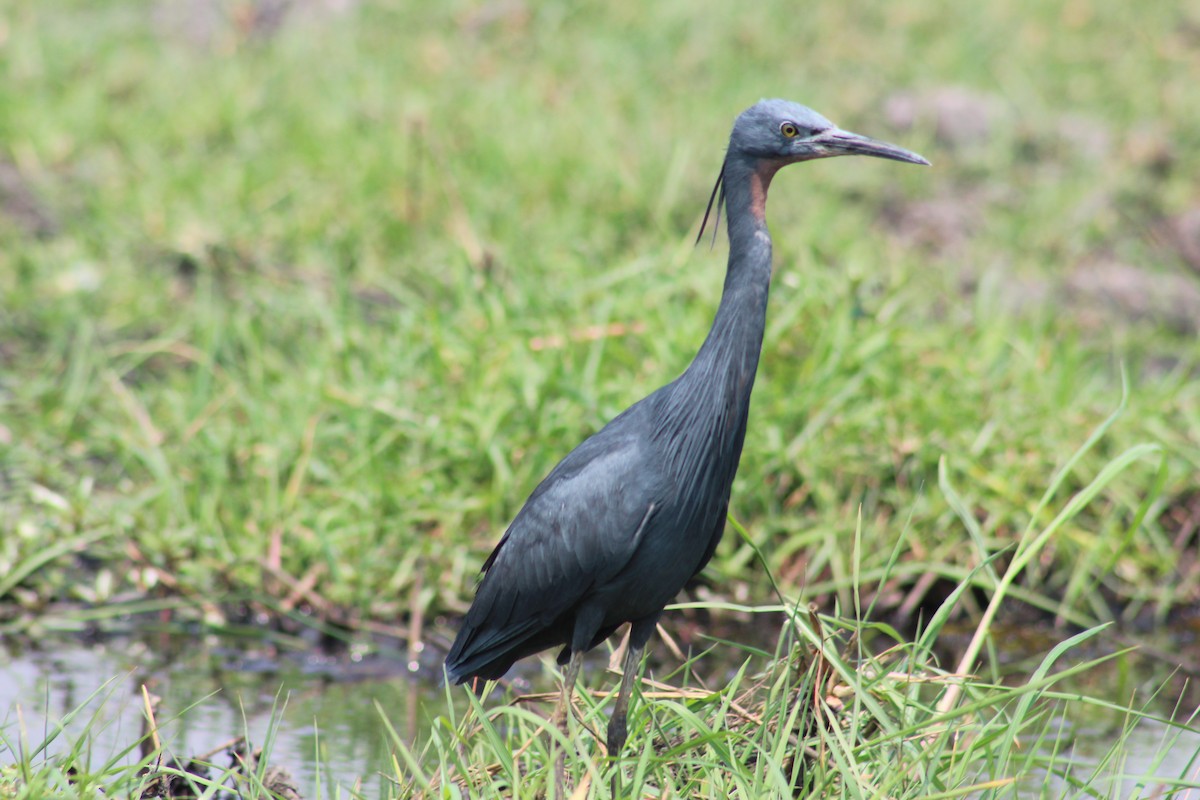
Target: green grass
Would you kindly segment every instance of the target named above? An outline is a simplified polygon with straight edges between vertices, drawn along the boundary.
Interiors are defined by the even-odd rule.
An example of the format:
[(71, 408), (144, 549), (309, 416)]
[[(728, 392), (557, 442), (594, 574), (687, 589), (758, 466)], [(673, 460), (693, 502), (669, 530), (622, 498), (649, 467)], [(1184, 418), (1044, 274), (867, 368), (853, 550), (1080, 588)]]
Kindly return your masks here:
[[(823, 616), (797, 602), (750, 610), (787, 614), (775, 655), (761, 674), (749, 674), (751, 661), (718, 688), (704, 685), (705, 656), (692, 658), (653, 695), (643, 691), (631, 725), (635, 735), (620, 759), (607, 758), (600, 744), (607, 700), (585, 695), (578, 731), (565, 736), (519, 701), (486, 709), (473, 695), (466, 715), (455, 716), (453, 690), (447, 689), (450, 715), (437, 721), (419, 752), (393, 733), (397, 786), (401, 797), (874, 797), (887, 798), (1155, 796), (1200, 785), (1200, 749), (1187, 758), (1185, 736), (1199, 736), (1194, 712), (1177, 708), (1166, 717), (1155, 712), (1155, 690), (1116, 703), (1071, 690), (1071, 680), (1121, 653), (1087, 657), (1085, 647), (1105, 633), (1106, 624), (1083, 630), (1054, 645), (1020, 681), (978, 678), (982, 642), (994, 636), (995, 610), (1011, 602), (1010, 589), (1061, 528), (1072, 523), (1106, 486), (1154, 448), (1136, 447), (1116, 459), (1071, 497), (1058, 497), (1067, 477), (1118, 417), (1115, 413), (1068, 459), (1041, 498), (1037, 509), (1053, 519), (1043, 527), (1032, 524), (1021, 534), (1009, 565), (1000, 575), (982, 537), (973, 535), (981, 566), (947, 596), (911, 642), (886, 625), (868, 622), (877, 609), (865, 606), (858, 573), (862, 530), (854, 538), (850, 617)], [(934, 647), (956, 606), (977, 580), (989, 586), (991, 601), (958, 665), (939, 666)], [(1102, 756), (1090, 760), (1072, 744), (1072, 728), (1101, 713), (1116, 727)], [(1130, 743), (1138, 725), (1159, 723), (1165, 732), (1157, 748), (1146, 754)], [(565, 749), (569, 776), (561, 787), (554, 778), (553, 763)], [(1151, 767), (1140, 773), (1125, 764), (1136, 753), (1148, 757)], [(898, 547), (884, 564), (884, 583), (898, 565)], [(960, 498), (943, 482), (948, 502), (957, 506)]]
[[(959, 585), (911, 641), (870, 619), (874, 609), (862, 607), (858, 583), (847, 616), (821, 615), (796, 603), (735, 610), (786, 615), (774, 654), (756, 654), (731, 675), (712, 686), (712, 653), (698, 653), (661, 681), (643, 680), (631, 711), (631, 740), (620, 760), (607, 757), (600, 742), (611, 692), (581, 693), (575, 718), (564, 736), (543, 716), (555, 697), (518, 697), (507, 703), (484, 703), (460, 689), (446, 686), (445, 714), (434, 720), (416, 745), (400, 736), (394, 710), (375, 704), (388, 733), (394, 761), (384, 796), (405, 798), (516, 797), (845, 797), (850, 798), (1159, 797), (1198, 786), (1200, 751), (1187, 755), (1188, 742), (1200, 739), (1194, 712), (1178, 709), (1162, 714), (1154, 686), (1116, 703), (1078, 693), (1071, 682), (1118, 654), (1087, 656), (1087, 647), (1103, 636), (1107, 624), (1081, 631), (1051, 648), (1021, 680), (994, 681), (968, 674), (969, 660), (950, 670), (939, 665), (933, 649), (969, 581)], [(146, 734), (128, 747), (142, 754), (131, 767), (117, 765), (123, 753), (99, 768), (87, 759), (90, 729), (77, 738), (64, 756), (44, 758), (58, 731), (32, 748), (22, 726), (18, 745), (10, 734), (0, 734), (0, 748), (20, 757), (0, 774), (0, 797), (161, 796), (153, 792), (171, 780), (179, 796), (223, 797), (234, 786), (241, 797), (266, 798), (295, 783), (270, 762), (274, 727), (267, 731), (261, 754), (247, 765), (220, 766), (208, 755), (183, 761)], [(1085, 499), (1122, 468), (1116, 461), (1078, 494), (1060, 501), (1051, 527), (1024, 532), (1018, 551), (1036, 558), (1057, 525), (1071, 520), (1084, 506)], [(1108, 744), (1098, 753), (1088, 753), (1075, 738), (1090, 721), (1109, 727)], [(993, 597), (1004, 603), (1015, 566), (998, 581)], [(1156, 746), (1135, 742), (1138, 732), (1152, 726), (1159, 732)], [(567, 751), (565, 785), (557, 784), (552, 766)], [(157, 730), (176, 721), (157, 719), (147, 696), (148, 729)], [(994, 633), (987, 614), (976, 629), (979, 637)], [(333, 789), (334, 796), (362, 796), (356, 790)], [(71, 717), (85, 714), (100, 688)], [(739, 642), (712, 642), (733, 650)]]
[[(1027, 588), (1096, 620), (1115, 613), (1163, 615), (1196, 599), (1200, 578), (1174, 569), (1200, 463), (1196, 336), (1109, 310), (1098, 326), (1055, 294), (1042, 303), (998, 300), (1019, 280), (1054, 280), (1096, 253), (1114, 254), (1156, 276), (1184, 268), (1146, 232), (1158, 217), (1184, 208), (1200, 112), (1178, 97), (1189, 78), (1171, 57), (1134, 45), (1100, 68), (1086, 58), (1132, 26), (1138, 41), (1171, 40), (1183, 14), (1166, 8), (1132, 14), (1114, 1), (1069, 24), (1051, 9), (991, 14), (986, 34), (953, 5), (854, 11), (823, 9), (802, 25), (778, 3), (755, 10), (783, 27), (698, 12), (691, 4), (662, 4), (646, 19), (623, 7), (526, 8), (476, 31), (469, 5), (440, 11), (369, 5), (347, 13), (298, 11), (272, 36), (221, 24), (206, 44), (180, 32), (188, 14), (130, 4), (14, 4), (6, 14), (4, 156), (56, 227), (39, 235), (10, 215), (0, 235), (3, 447), (3, 600), (34, 613), (62, 600), (105, 606), (162, 594), (231, 608), (284, 593), (279, 575), (314, 577), (317, 594), (352, 617), (392, 620), (418, 607), (432, 614), (460, 611), (482, 557), (538, 478), (579, 439), (684, 367), (704, 333), (720, 292), (724, 252), (689, 245), (733, 113), (763, 93), (804, 98), (845, 124), (925, 151), (933, 170), (848, 161), (804, 165), (781, 176), (771, 202), (778, 263), (763, 364), (733, 509), (787, 587), (845, 593), (848, 531), (861, 511), (867, 575), (905, 532), (903, 585), (931, 568), (953, 579), (975, 564), (960, 518), (969, 508), (990, 551), (1002, 550), (1035, 519), (1037, 494), (1063, 459), (1121, 400), (1121, 369), (1129, 375), (1129, 409), (1066, 483), (1140, 442), (1161, 447), (1163, 459), (1128, 471), (1051, 543), (1047, 566), (1026, 575)], [(953, 147), (927, 125), (893, 131), (881, 111), (895, 91), (935, 89), (950, 82), (1002, 100), (987, 142)], [(993, 195), (959, 246), (905, 238), (883, 221), (908, 203)], [(716, 587), (763, 598), (746, 546), (728, 543), (709, 572)], [(1068, 111), (1113, 143), (1102, 160), (1073, 153), (1057, 130)], [(1130, 154), (1131, 140), (1153, 134), (1172, 148), (1174, 165), (1156, 174)], [(941, 462), (962, 500), (957, 512), (935, 487)], [(1078, 564), (1102, 566), (1098, 579), (1077, 577)], [(1029, 39), (1016, 53), (999, 43)]]
[[(578, 797), (916, 797), (1085, 796), (1122, 777), (1117, 769), (1080, 763), (1057, 739), (1056, 728), (1068, 714), (1079, 715), (1079, 699), (1058, 689), (1059, 682), (1094, 665), (1089, 661), (1050, 673), (1055, 660), (1098, 631), (1088, 631), (1046, 658), (1043, 671), (1017, 687), (970, 682), (967, 701), (952, 713), (938, 712), (935, 704), (952, 680), (923, 666), (926, 651), (901, 644), (884, 659), (849, 660), (838, 653), (846, 641), (808, 628), (808, 636), (760, 675), (741, 670), (721, 688), (685, 686), (643, 693), (635, 715), (637, 732), (619, 763), (605, 758), (600, 744), (605, 717), (596, 698), (584, 698), (577, 730), (567, 741), (538, 714), (519, 704), (487, 708), (476, 704), (464, 717), (440, 719), (423, 750), (414, 753), (398, 736), (392, 741), (399, 753), (395, 779), (402, 797), (521, 797), (555, 791), (551, 765), (562, 747), (569, 747), (567, 792)], [(1129, 727), (1155, 716), (1141, 709), (1104, 709), (1126, 715)], [(1189, 781), (1186, 771), (1175, 776), (1165, 769), (1145, 777), (1158, 782)], [(1055, 776), (1041, 795), (1034, 776)], [(1181, 722), (1168, 727), (1175, 738), (1189, 729)], [(1112, 746), (1117, 753), (1130, 736), (1126, 729)]]
[[(225, 0), (206, 29), (192, 4), (14, 0), (0, 9), (0, 211), (0, 630), (27, 633), (88, 625), (107, 616), (161, 609), (220, 628), (258, 612), (352, 629), (451, 619), (465, 608), (479, 564), (538, 479), (582, 437), (683, 369), (704, 335), (721, 291), (725, 249), (691, 246), (733, 115), (763, 95), (799, 99), (851, 129), (909, 146), (933, 160), (932, 170), (855, 159), (802, 165), (779, 176), (770, 202), (777, 263), (763, 361), (731, 511), (748, 532), (723, 543), (699, 592), (711, 602), (774, 603), (766, 569), (787, 595), (832, 608), (906, 609), (926, 621), (959, 586), (973, 584), (946, 613), (977, 623), (1006, 570), (1005, 609), (1025, 603), (1087, 630), (1107, 621), (1161, 621), (1200, 602), (1194, 519), (1200, 499), (1200, 343), (1195, 322), (1168, 303), (1137, 314), (1079, 291), (1105, 262), (1133, 265), (1147, 281), (1197, 281), (1162, 225), (1194, 204), (1200, 108), (1193, 100), (1195, 11), (1168, 3), (1012, 3), (983, 9), (949, 2), (754, 3), (362, 3), (340, 11), (299, 4), (276, 30), (252, 25), (254, 3)], [(926, 95), (952, 85), (993, 103), (983, 139), (957, 139), (925, 114), (907, 128), (884, 112), (902, 91)], [(719, 737), (680, 750), (706, 764), (731, 746)], [(720, 728), (720, 703), (707, 702), (696, 720)], [(1063, 501), (1095, 487), (1066, 520)], [(1051, 532), (1021, 564), (1031, 532)], [(1105, 432), (1075, 460), (1071, 456), (1103, 424)]]

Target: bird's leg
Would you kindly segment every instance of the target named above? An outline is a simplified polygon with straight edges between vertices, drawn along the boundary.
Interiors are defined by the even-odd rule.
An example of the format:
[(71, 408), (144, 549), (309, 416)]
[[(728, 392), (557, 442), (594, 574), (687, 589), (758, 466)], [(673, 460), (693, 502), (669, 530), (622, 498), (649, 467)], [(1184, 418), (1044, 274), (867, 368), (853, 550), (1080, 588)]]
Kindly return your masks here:
[(627, 737), (627, 711), (633, 685), (636, 680), (644, 648), (657, 627), (657, 620), (662, 612), (657, 612), (632, 622), (623, 668), (623, 674), (617, 698), (607, 731), (607, 742), (609, 756), (614, 758), (619, 756)]
[(615, 705), (607, 729), (607, 741), (608, 753), (611, 758), (619, 756), (627, 737), (627, 711), (632, 688), (637, 676), (642, 654), (644, 649), (644, 644), (635, 644), (631, 637), (623, 666), (623, 673)]
[[(574, 687), (582, 667), (583, 655), (583, 649), (573, 649), (563, 679), (560, 699), (552, 718), (555, 725), (559, 727), (565, 738), (569, 739), (569, 718), (572, 705)], [(565, 796), (565, 765), (566, 747), (559, 754), (555, 766), (555, 783), (557, 796)]]
[(573, 691), (582, 666), (583, 652), (579, 650), (573, 650), (563, 677), (560, 698), (552, 719), (566, 734), (566, 717), (573, 704)]

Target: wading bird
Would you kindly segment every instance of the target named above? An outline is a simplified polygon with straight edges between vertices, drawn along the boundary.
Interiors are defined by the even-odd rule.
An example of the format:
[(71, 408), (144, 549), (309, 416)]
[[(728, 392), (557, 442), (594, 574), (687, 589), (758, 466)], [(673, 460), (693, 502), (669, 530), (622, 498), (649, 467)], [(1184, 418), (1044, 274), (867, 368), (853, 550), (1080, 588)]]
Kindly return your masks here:
[(777, 171), (788, 164), (829, 157), (860, 155), (926, 165), (926, 159), (908, 150), (839, 129), (812, 109), (784, 100), (762, 100), (737, 117), (704, 222), (717, 201), (717, 223), (724, 203), (730, 248), (723, 292), (710, 332), (690, 365), (678, 378), (631, 406), (567, 455), (534, 490), (482, 567), (483, 578), (445, 662), (451, 681), (500, 678), (519, 659), (559, 645), (558, 663), (566, 666), (556, 718), (564, 724), (584, 653), (608, 638), (622, 623), (632, 623), (623, 675), (607, 733), (608, 755), (617, 757), (625, 742), (628, 701), (643, 651), (666, 604), (709, 562), (724, 530), (732, 484), (743, 447), (750, 400), (763, 339), (772, 257), (765, 215), (768, 187)]

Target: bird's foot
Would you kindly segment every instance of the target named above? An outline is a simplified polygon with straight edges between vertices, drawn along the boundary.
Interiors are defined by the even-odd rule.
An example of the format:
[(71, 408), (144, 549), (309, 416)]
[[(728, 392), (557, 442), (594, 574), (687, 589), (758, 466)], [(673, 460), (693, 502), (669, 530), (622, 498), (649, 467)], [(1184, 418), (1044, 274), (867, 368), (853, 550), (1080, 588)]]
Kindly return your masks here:
[[(625, 714), (614, 714), (610, 719), (607, 731), (607, 745), (609, 758), (615, 760), (620, 758), (627, 736), (627, 723)], [(614, 764), (610, 788), (613, 799), (624, 796), (621, 790), (622, 774), (622, 767), (618, 764)]]
[(614, 714), (609, 722), (607, 730), (607, 742), (608, 754), (610, 758), (615, 758), (619, 757), (626, 741), (627, 737), (627, 720), (625, 714)]

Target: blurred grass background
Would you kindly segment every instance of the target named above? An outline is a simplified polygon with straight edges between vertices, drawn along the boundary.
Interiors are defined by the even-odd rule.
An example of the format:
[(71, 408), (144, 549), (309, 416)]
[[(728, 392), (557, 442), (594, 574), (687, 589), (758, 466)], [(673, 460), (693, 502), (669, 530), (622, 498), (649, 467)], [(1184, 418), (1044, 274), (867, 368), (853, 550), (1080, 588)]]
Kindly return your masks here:
[[(977, 565), (979, 554), (937, 484), (940, 458), (992, 551), (1004, 548), (1026, 527), (1053, 473), (1121, 401), (1123, 369), (1130, 387), (1129, 409), (1077, 469), (1076, 489), (1133, 443), (1161, 444), (1163, 459), (1132, 467), (1062, 531), (1023, 582), (1041, 607), (1079, 619), (1163, 619), (1200, 601), (1200, 343), (1200, 102), (1200, 3), (1020, 2), (975, 7), (943, 0), (822, 4), (683, 2), (357, 2), (353, 0), (108, 2), (9, 0), (0, 10), (0, 577), (0, 616), (11, 631), (82, 605), (114, 614), (159, 603), (196, 610), (214, 625), (247, 612), (304, 609), (345, 625), (460, 613), (481, 562), (535, 483), (576, 443), (624, 407), (681, 372), (703, 338), (720, 294), (726, 248), (691, 245), (734, 115), (764, 95), (809, 103), (844, 127), (911, 147), (934, 161), (929, 171), (851, 160), (804, 164), (774, 183), (770, 213), (777, 273), (749, 433), (731, 507), (785, 588), (823, 602), (902, 552), (876, 602), (914, 614)], [(743, 601), (769, 598), (769, 585), (746, 544), (729, 536), (707, 573), (713, 593)], [(850, 544), (861, 514), (861, 560), (855, 567)]]

